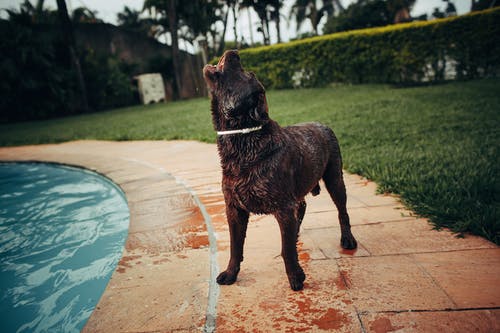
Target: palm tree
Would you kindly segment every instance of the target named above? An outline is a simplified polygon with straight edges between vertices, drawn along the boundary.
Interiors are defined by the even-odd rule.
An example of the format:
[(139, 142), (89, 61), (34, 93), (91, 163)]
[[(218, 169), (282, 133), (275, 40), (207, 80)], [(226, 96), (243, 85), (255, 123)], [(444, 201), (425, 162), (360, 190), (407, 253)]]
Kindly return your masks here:
[(339, 0), (322, 0), (320, 5), (318, 5), (316, 0), (296, 0), (294, 5), (292, 7), (291, 16), (294, 16), (297, 23), (297, 31), (301, 29), (302, 24), (307, 20), (309, 20), (311, 24), (316, 35), (319, 33), (318, 28), (319, 23), (324, 16), (328, 17), (333, 15), (336, 6), (339, 11), (343, 11), (344, 9)]
[[(224, 52), (225, 46), (225, 37), (227, 28), (228, 18), (230, 10), (230, 4), (231, 0), (230, 0), (226, 2), (227, 9), (222, 20), (223, 26), (222, 36), (218, 47), (216, 51), (216, 54), (220, 55)], [(236, 38), (236, 30), (235, 32), (235, 40)]]
[(44, 0), (38, 0), (36, 7), (31, 4), (29, 0), (25, 0), (24, 2), (20, 4), (19, 9), (17, 10), (4, 9), (7, 13), (11, 21), (23, 24), (32, 23), (54, 24), (59, 23), (57, 12), (52, 10), (47, 10), (43, 8)]
[(231, 9), (231, 11), (233, 16), (233, 30), (235, 41), (238, 48), (238, 44), (239, 45), (237, 29), (237, 20), (238, 18), (237, 11), (239, 11), (239, 0), (225, 0), (225, 2), (228, 7), (228, 9), (226, 15), (226, 24), (227, 22), (227, 15)]
[(389, 12), (394, 14), (394, 23), (401, 23), (411, 21), (411, 17), (410, 12), (412, 8), (416, 1), (417, 0), (388, 0), (387, 4)]
[(73, 66), (77, 76), (77, 82), (80, 94), (80, 104), (84, 111), (89, 111), (86, 89), (84, 80), (76, 50), (76, 44), (74, 36), (71, 22), (68, 14), (66, 5), (65, 0), (57, 0), (58, 13), (60, 22), (64, 36), (65, 40)]
[(177, 97), (181, 97), (180, 96), (182, 85), (180, 69), (180, 55), (178, 37), (178, 30), (177, 5), (177, 0), (166, 0), (167, 4), (167, 12), (169, 28), (172, 44), (172, 60), (174, 69), (176, 86), (177, 88)]
[(275, 22), (276, 26), (277, 36), (277, 43), (281, 43), (281, 37), (280, 20), (281, 18), (280, 11), (283, 5), (284, 0), (272, 0), (271, 2), (270, 0), (270, 5), (272, 8), (271, 14), (270, 16), (271, 20)]
[(97, 12), (89, 9), (85, 7), (79, 7), (73, 10), (72, 18), (73, 22), (82, 23), (101, 23), (102, 21), (101, 19), (97, 18), (96, 14)]
[(269, 27), (270, 16), (269, 11), (270, 13), (271, 4), (274, 0), (243, 0), (240, 5), (240, 8), (252, 8), (257, 14), (261, 22), (261, 24), (258, 30), (262, 33), (265, 46), (270, 44)]
[(128, 6), (124, 6), (124, 7), (123, 11), (118, 13), (117, 15), (117, 19), (118, 23), (120, 26), (129, 27), (137, 27), (140, 25), (140, 21), (141, 21), (139, 17), (140, 16), (140, 12), (129, 8)]
[(170, 34), (171, 39), (172, 57), (174, 80), (174, 98), (179, 98), (182, 86), (182, 82), (180, 78), (180, 53), (179, 49), (178, 26), (178, 19), (177, 12), (179, 1), (177, 0), (145, 0), (143, 8), (150, 11), (154, 9), (158, 13), (167, 21), (167, 26), (163, 26), (163, 28), (167, 28)]

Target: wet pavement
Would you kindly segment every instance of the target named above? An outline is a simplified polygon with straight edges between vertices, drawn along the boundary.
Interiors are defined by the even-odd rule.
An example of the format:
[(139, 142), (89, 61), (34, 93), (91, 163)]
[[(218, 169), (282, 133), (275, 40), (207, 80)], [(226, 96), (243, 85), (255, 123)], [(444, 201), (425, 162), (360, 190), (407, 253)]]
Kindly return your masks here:
[(358, 176), (345, 174), (352, 231), (358, 241), (358, 250), (346, 251), (339, 246), (340, 236), (336, 210), (326, 191), (315, 197), (307, 197), (308, 206), (299, 239), (299, 260), (307, 276), (303, 292), (293, 292), (289, 287), (280, 253), (280, 234), (278, 225), (272, 216), (252, 216), (248, 227), (244, 261), (237, 282), (230, 286), (219, 286), (214, 282), (218, 272), (226, 266), (229, 254), (229, 237), (220, 185), (221, 173), (215, 145), (184, 141), (143, 141), (127, 142), (77, 141), (63, 144), (0, 148), (0, 160), (49, 161), (84, 167), (98, 172), (110, 178), (122, 188), (127, 197), (131, 215), (129, 234), (123, 255), (97, 307), (84, 328), (84, 332), (375, 332), (500, 332), (500, 247), (477, 236), (456, 237), (446, 230), (437, 231), (424, 219), (416, 217), (402, 206), (396, 197), (388, 195), (375, 195), (376, 185)]

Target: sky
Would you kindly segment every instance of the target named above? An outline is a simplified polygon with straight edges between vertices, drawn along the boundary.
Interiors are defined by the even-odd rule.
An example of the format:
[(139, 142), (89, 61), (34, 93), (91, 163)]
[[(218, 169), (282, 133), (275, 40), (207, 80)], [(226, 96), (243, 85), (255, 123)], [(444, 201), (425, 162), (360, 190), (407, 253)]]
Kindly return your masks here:
[[(143, 5), (144, 0), (126, 0), (122, 1), (110, 0), (66, 0), (69, 12), (75, 8), (83, 6), (97, 12), (97, 17), (108, 23), (116, 24), (116, 15), (123, 10), (124, 6), (137, 10), (141, 10)], [(251, 10), (251, 20), (249, 20), (247, 11), (241, 11), (237, 25), (239, 32), (249, 43), (252, 35), (255, 42), (262, 42), (262, 34), (257, 31), (258, 16)], [(282, 14), (286, 18), (281, 20), (281, 32), (283, 41), (287, 41), (297, 36), (296, 26), (294, 22), (288, 23), (286, 22), (289, 17), (290, 9), (295, 0), (285, 0)], [(429, 18), (435, 7), (439, 7), (443, 11), (447, 4), (440, 0), (417, 0), (415, 5), (410, 13), (415, 17), (427, 13)], [(23, 0), (0, 0), (0, 16), (5, 18), (5, 12), (1, 9), (10, 8), (18, 9)], [(455, 5), (459, 15), (470, 12), (471, 0), (451, 0)], [(226, 33), (226, 40), (234, 40), (233, 27), (233, 20), (230, 14), (229, 21)], [(271, 34), (271, 42), (275, 43), (277, 38), (274, 23), (270, 25)], [(45, 0), (45, 6), (53, 9), (57, 8), (56, 4), (56, 0)], [(311, 25), (304, 24), (300, 32), (312, 31)], [(340, 0), (344, 7), (346, 7), (355, 0)], [(32, 4), (37, 2), (35, 0), (31, 0)], [(320, 32), (321, 27), (324, 22), (320, 22)]]

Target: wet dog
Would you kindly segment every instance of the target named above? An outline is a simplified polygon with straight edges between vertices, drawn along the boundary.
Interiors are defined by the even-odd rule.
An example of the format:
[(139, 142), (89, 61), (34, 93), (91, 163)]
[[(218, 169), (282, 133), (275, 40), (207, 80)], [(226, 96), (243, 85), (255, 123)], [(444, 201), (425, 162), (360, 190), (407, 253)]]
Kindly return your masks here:
[(240, 269), (240, 263), (243, 259), (243, 250), (249, 214), (273, 214), (279, 223), (282, 241), (282, 255), (291, 289), (302, 290), (305, 275), (299, 263), (296, 245), (300, 226), (306, 210), (305, 196), (309, 193), (316, 195), (320, 193), (319, 180), (323, 180), (328, 191), (338, 210), (338, 215), (341, 228), (341, 246), (346, 249), (354, 249), (358, 245), (352, 234), (346, 204), (346, 193), (342, 171), (342, 162), (338, 141), (331, 129), (318, 123), (308, 123), (285, 127), (281, 127), (269, 117), (264, 87), (251, 72), (247, 72), (242, 68), (238, 51), (226, 51), (216, 66), (206, 65), (202, 71), (211, 95), (211, 108), (213, 124), (218, 135), (217, 142), (223, 174), (222, 185), (230, 234), (231, 253), (228, 268), (217, 277), (218, 284), (231, 284), (235, 282)]

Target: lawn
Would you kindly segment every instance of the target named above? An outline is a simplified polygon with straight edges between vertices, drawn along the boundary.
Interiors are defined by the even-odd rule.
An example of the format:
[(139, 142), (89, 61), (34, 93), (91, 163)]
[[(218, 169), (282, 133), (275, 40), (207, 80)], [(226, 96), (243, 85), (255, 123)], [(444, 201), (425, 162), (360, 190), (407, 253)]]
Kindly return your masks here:
[[(500, 78), (423, 87), (399, 88), (383, 85), (337, 86), (315, 89), (268, 91), (270, 115), (282, 125), (305, 121), (319, 121), (331, 126), (339, 138), (346, 170), (369, 177), (379, 184), (379, 191), (399, 194), (406, 205), (422, 216), (429, 217), (437, 227), (448, 227), (457, 232), (471, 232), (500, 244)], [(165, 104), (126, 108), (102, 113), (38, 122), (0, 125), (0, 146), (55, 142), (80, 139), (125, 140), (189, 139), (214, 142), (215, 136), (211, 123), (208, 98), (204, 98)]]

